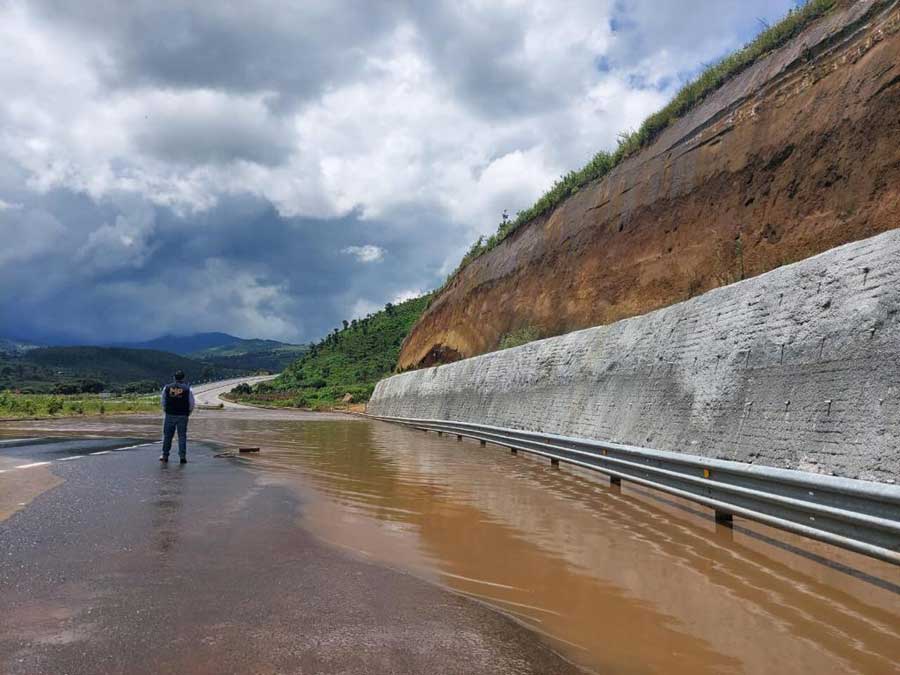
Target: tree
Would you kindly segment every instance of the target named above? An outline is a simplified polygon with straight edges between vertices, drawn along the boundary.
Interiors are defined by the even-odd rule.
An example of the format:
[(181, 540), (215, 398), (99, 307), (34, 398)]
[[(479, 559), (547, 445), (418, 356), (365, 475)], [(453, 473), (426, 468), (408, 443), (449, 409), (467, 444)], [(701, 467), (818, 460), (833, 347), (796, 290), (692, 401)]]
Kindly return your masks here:
[(57, 383), (53, 389), (53, 393), (63, 395), (71, 395), (81, 393), (81, 389), (80, 386), (72, 383)]
[(100, 381), (91, 379), (86, 379), (81, 381), (80, 387), (82, 392), (85, 393), (99, 394), (106, 388), (106, 384)]

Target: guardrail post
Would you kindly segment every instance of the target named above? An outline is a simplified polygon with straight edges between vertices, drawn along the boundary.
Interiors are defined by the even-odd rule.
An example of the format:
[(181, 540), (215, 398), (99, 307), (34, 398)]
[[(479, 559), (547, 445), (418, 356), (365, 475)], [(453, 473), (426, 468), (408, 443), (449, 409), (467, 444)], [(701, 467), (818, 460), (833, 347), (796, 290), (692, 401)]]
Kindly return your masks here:
[(441, 431), (437, 431), (437, 435), (440, 437), (443, 436), (443, 432)]
[(551, 466), (559, 468), (560, 460), (557, 458), (551, 458)]
[(462, 441), (463, 437), (462, 435), (457, 434), (457, 441)]
[(515, 448), (510, 447), (511, 454), (517, 454), (518, 450)]
[(714, 517), (716, 523), (724, 525), (733, 525), (733, 514), (723, 511), (716, 509)]
[(482, 447), (486, 445), (486, 441), (484, 440), (480, 440), (480, 446), (482, 446)]
[(729, 541), (734, 541), (734, 532), (733, 523), (722, 523), (716, 522), (715, 527), (715, 531), (716, 535)]
[(610, 476), (610, 483), (612, 486), (616, 486), (620, 487), (621, 485), (621, 478), (617, 476)]

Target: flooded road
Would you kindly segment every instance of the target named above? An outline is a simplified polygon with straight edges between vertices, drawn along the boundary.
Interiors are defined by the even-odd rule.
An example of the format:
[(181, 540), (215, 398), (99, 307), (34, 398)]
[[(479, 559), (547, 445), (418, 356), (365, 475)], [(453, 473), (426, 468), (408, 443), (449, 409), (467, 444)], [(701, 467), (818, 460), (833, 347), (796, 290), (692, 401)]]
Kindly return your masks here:
[[(896, 567), (736, 519), (734, 529), (716, 526), (703, 508), (641, 489), (615, 488), (599, 476), (566, 467), (551, 469), (548, 463), (488, 446), (358, 418), (236, 410), (200, 412), (192, 421), (191, 436), (230, 446), (251, 445), (263, 448), (259, 456), (220, 460), (251, 473), (259, 485), (276, 485), (296, 493), (303, 506), (295, 524), (348, 554), (404, 570), (488, 605), (534, 631), (574, 662), (599, 673), (900, 673), (900, 571)], [(150, 416), (0, 424), (0, 435), (101, 435), (153, 437), (160, 421)]]

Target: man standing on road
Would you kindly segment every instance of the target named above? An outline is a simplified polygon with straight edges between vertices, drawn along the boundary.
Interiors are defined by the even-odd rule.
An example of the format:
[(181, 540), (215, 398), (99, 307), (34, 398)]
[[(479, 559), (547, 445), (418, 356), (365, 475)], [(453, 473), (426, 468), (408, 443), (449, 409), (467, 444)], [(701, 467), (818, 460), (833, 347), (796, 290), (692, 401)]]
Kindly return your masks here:
[(179, 455), (181, 464), (186, 464), (187, 436), (188, 419), (195, 406), (194, 396), (189, 385), (185, 381), (185, 373), (180, 370), (174, 374), (175, 382), (165, 386), (162, 391), (161, 402), (165, 415), (163, 430), (163, 442), (161, 462), (168, 462), (170, 452), (174, 434), (178, 432)]

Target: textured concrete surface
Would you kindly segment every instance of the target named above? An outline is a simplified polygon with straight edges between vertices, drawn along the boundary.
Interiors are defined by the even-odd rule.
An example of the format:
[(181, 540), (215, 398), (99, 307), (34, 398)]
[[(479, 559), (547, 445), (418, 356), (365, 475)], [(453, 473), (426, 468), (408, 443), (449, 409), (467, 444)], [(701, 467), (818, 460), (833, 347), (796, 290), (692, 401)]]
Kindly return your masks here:
[(555, 209), (525, 225), (492, 250), (471, 263), (435, 297), (402, 346), (397, 364), (403, 369), (444, 363), (496, 350), (504, 335), (527, 327), (544, 338), (640, 315), (728, 284), (894, 228), (900, 224), (900, 20), (898, 0), (840, 0), (833, 12), (729, 81), (669, 127), (651, 145), (627, 159), (603, 179), (584, 186)]
[(372, 414), (460, 420), (606, 440), (727, 459), (879, 481), (893, 481), (900, 475), (900, 231), (895, 231), (843, 246), (812, 258), (639, 317), (453, 363), (394, 376), (378, 383), (367, 410)]

